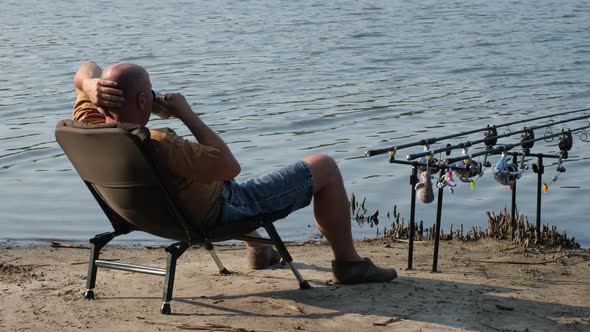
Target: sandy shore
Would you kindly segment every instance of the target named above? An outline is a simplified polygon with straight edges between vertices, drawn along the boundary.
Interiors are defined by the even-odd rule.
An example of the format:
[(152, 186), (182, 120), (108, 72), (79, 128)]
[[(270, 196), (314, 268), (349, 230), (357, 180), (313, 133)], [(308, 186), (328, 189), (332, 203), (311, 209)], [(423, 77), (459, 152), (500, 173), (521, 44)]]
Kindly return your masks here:
[[(380, 264), (396, 267), (400, 276), (392, 283), (345, 286), (332, 284), (330, 269), (331, 252), (324, 243), (289, 244), (289, 249), (302, 274), (314, 288), (309, 290), (300, 290), (289, 269), (283, 266), (259, 271), (248, 270), (245, 265), (245, 249), (240, 245), (217, 247), (219, 256), (227, 267), (235, 273), (231, 275), (219, 275), (214, 263), (204, 249), (192, 248), (179, 259), (172, 308), (174, 314), (167, 316), (159, 314), (163, 277), (99, 269), (95, 301), (87, 301), (82, 298), (86, 277), (88, 249), (37, 247), (7, 247), (0, 249), (0, 331), (67, 331), (83, 329), (102, 331), (159, 331), (182, 330), (243, 331), (424, 331), (474, 330), (479, 331), (590, 331), (590, 250), (568, 251), (525, 249), (495, 240), (484, 240), (472, 243), (445, 241), (441, 243), (439, 267), (440, 273), (431, 273), (432, 242), (416, 243), (414, 271), (406, 271), (407, 244), (402, 242), (389, 243), (376, 241), (357, 243), (359, 251)], [(100, 258), (156, 266), (165, 266), (164, 249), (107, 247)]]

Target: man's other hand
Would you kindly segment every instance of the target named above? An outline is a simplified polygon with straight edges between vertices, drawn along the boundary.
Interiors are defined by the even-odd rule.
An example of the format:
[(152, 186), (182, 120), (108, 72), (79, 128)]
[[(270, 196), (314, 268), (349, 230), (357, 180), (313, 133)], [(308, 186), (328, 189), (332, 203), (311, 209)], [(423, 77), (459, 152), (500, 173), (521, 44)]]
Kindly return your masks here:
[(166, 93), (164, 96), (156, 98), (156, 102), (163, 106), (169, 111), (171, 115), (181, 120), (187, 115), (194, 114), (192, 109), (183, 95), (179, 93)]

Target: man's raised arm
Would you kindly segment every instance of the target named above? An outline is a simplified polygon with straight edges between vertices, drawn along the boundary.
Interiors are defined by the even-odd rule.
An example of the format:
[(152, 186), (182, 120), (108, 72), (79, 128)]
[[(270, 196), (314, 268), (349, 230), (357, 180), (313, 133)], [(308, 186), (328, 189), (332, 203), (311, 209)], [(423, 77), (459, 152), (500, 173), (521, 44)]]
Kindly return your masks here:
[(104, 108), (113, 109), (118, 109), (122, 107), (124, 102), (123, 91), (117, 88), (117, 83), (113, 81), (100, 79), (103, 70), (95, 63), (91, 61), (87, 61), (80, 66), (74, 77), (74, 84), (77, 94), (84, 93), (96, 107), (100, 111), (104, 114)]
[(157, 98), (156, 102), (167, 108), (171, 114), (181, 120), (189, 129), (199, 143), (213, 147), (221, 151), (222, 155), (222, 161), (220, 167), (216, 169), (218, 179), (229, 180), (234, 178), (240, 173), (241, 168), (230, 149), (221, 138), (202, 121), (197, 114), (193, 112), (185, 97), (179, 93), (169, 93), (164, 96)]

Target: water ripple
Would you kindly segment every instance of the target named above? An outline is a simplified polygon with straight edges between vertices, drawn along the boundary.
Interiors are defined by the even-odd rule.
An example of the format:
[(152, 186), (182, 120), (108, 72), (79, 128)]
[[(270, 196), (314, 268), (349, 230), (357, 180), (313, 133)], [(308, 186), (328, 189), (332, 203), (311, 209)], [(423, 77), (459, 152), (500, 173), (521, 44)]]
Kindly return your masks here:
[[(0, 118), (0, 180), (4, 185), (0, 202), (0, 227), (5, 237), (47, 238), (64, 234), (47, 227), (56, 212), (43, 204), (61, 196), (65, 206), (78, 205), (62, 218), (61, 230), (74, 238), (85, 238), (104, 219), (53, 140), (55, 122), (70, 116), (74, 97), (72, 79), (78, 65), (89, 58), (103, 65), (121, 61), (132, 61), (148, 67), (154, 86), (163, 91), (181, 91), (206, 122), (233, 147), (246, 175), (254, 175), (315, 152), (334, 155), (342, 169), (349, 191), (364, 193), (376, 208), (387, 208), (395, 201), (407, 213), (407, 199), (406, 187), (408, 169), (387, 163), (385, 158), (356, 159), (364, 150), (517, 119), (587, 107), (590, 100), (590, 60), (590, 30), (587, 22), (590, 6), (579, 2), (527, 1), (461, 2), (447, 3), (431, 0), (417, 2), (395, 1), (372, 3), (354, 1), (322, 2), (306, 0), (290, 2), (213, 0), (205, 6), (185, 1), (167, 1), (166, 6), (150, 0), (135, 8), (131, 2), (104, 1), (113, 13), (105, 16), (90, 1), (47, 2), (26, 0), (6, 2), (0, 12), (3, 31), (0, 37)], [(584, 201), (572, 199), (590, 193), (588, 185), (576, 183), (589, 165), (590, 145), (576, 142), (559, 187), (544, 199), (544, 216), (549, 220), (561, 220), (559, 195), (570, 198), (568, 220), (562, 226), (580, 225), (582, 217), (590, 212)], [(482, 211), (506, 206), (505, 192), (483, 177), (478, 197), (459, 191), (449, 201), (445, 216), (470, 223), (464, 216)], [(154, 120), (154, 127), (173, 127), (183, 138), (192, 136), (176, 119)], [(590, 227), (567, 230), (590, 245)], [(525, 212), (535, 204), (525, 188), (518, 204)], [(305, 237), (297, 223), (287, 228), (288, 239)], [(419, 219), (433, 219), (432, 209), (421, 209)], [(521, 188), (534, 187), (527, 176)], [(302, 220), (312, 219), (310, 211), (302, 212)], [(555, 143), (538, 145), (555, 151)], [(30, 200), (40, 203), (35, 207), (24, 206)], [(367, 233), (356, 228), (357, 237)]]

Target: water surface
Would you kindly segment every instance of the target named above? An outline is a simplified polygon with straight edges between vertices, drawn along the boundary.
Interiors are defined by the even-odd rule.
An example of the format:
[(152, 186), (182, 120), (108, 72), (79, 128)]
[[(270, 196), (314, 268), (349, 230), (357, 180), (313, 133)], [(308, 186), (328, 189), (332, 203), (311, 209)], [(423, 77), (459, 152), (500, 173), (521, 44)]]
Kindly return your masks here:
[[(262, 173), (317, 152), (332, 155), (341, 167), (349, 193), (367, 197), (368, 209), (381, 211), (382, 216), (396, 204), (407, 220), (409, 213), (409, 167), (389, 164), (384, 156), (356, 160), (364, 151), (497, 123), (588, 107), (590, 98), (590, 4), (585, 1), (560, 2), (547, 0), (533, 1), (306, 1), (45, 1), (4, 1), (0, 15), (0, 189), (0, 240), (83, 240), (109, 229), (104, 216), (54, 141), (53, 130), (58, 120), (70, 117), (74, 97), (72, 80), (77, 67), (89, 58), (104, 66), (121, 61), (135, 62), (148, 68), (155, 88), (165, 91), (181, 91), (204, 120), (226, 140), (243, 166), (242, 178)], [(590, 242), (587, 171), (590, 145), (576, 140), (564, 173), (543, 197), (543, 221), (554, 223), (588, 246)], [(496, 211), (510, 206), (510, 190), (495, 183), (489, 170), (472, 191), (465, 185), (444, 197), (443, 224), (486, 225), (485, 210)], [(306, 239), (316, 233), (310, 207), (277, 224), (286, 240)], [(535, 215), (536, 176), (529, 170), (518, 185), (518, 207), (534, 221)], [(188, 138), (189, 133), (178, 120), (153, 120), (151, 127), (170, 127)], [(418, 204), (417, 220), (434, 223), (435, 205)], [(538, 142), (535, 152), (556, 152), (556, 143)], [(355, 237), (374, 236), (376, 228), (355, 227)], [(131, 237), (131, 241), (157, 241), (140, 232)], [(555, 175), (555, 166), (547, 167), (546, 180)], [(399, 157), (421, 150), (417, 148), (399, 152)], [(477, 135), (449, 141), (482, 138)]]

